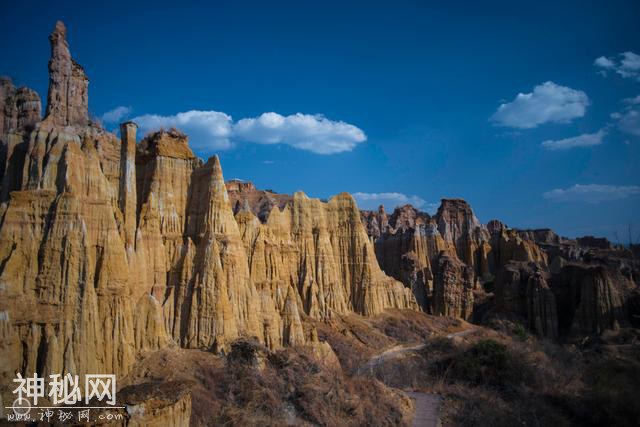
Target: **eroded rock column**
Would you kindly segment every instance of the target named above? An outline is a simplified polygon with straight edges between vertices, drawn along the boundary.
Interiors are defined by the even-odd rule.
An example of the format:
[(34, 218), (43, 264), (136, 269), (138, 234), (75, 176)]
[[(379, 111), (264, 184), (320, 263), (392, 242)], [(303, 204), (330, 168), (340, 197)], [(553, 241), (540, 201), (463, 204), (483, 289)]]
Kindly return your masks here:
[(83, 126), (89, 124), (88, 109), (88, 79), (82, 67), (72, 59), (66, 39), (66, 26), (59, 20), (49, 38), (51, 46), (51, 57), (49, 63), (49, 88), (47, 100), (46, 120), (57, 126), (79, 125)]
[(119, 205), (124, 217), (125, 242), (128, 249), (132, 247), (135, 242), (136, 222), (136, 209), (137, 203), (135, 159), (136, 153), (136, 139), (137, 125), (132, 122), (125, 122), (120, 125), (121, 140), (120, 163)]

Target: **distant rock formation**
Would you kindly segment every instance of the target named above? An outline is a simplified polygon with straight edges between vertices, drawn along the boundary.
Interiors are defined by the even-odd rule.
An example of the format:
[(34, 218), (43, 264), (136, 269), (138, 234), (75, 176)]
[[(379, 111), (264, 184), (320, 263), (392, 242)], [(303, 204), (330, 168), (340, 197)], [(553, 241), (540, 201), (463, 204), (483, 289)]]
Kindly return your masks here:
[[(7, 159), (15, 153), (13, 153), (22, 132), (33, 127), (41, 118), (41, 103), (40, 98), (36, 92), (26, 87), (16, 88), (8, 77), (0, 77), (0, 184), (4, 178), (5, 172), (7, 165)], [(19, 151), (18, 155), (22, 155)]]
[(281, 210), (289, 203), (293, 200), (292, 196), (285, 194), (279, 194), (269, 190), (258, 190), (251, 182), (247, 182), (236, 179), (232, 179), (226, 183), (227, 190), (233, 207), (234, 215), (243, 210), (250, 210), (260, 221), (264, 223), (275, 206)]
[[(561, 237), (549, 229), (522, 230), (510, 228), (498, 220), (489, 221), (485, 227), (479, 222), (466, 202), (459, 199), (444, 199), (437, 213), (433, 218), (409, 205), (396, 208), (390, 217), (381, 206), (377, 212), (363, 211), (361, 215), (367, 231), (375, 246), (377, 258), (383, 270), (412, 289), (417, 301), (426, 312), (481, 321), (491, 315), (513, 316), (538, 335), (551, 339), (601, 333), (640, 318), (640, 262), (629, 249), (616, 248), (607, 240), (588, 236), (574, 240)], [(483, 304), (483, 311), (476, 320), (473, 312), (478, 296)]]
[(40, 98), (36, 92), (26, 87), (16, 88), (8, 77), (0, 77), (0, 141), (5, 141), (9, 132), (26, 128), (32, 126), (41, 119), (41, 103)]
[(434, 218), (438, 226), (439, 231), (445, 241), (450, 242), (453, 246), (461, 261), (473, 268), (477, 276), (481, 277), (488, 272), (487, 257), (489, 249), (488, 242), (489, 238), (489, 234), (486, 228), (479, 222), (468, 203), (461, 199), (443, 199), (439, 208)]
[[(431, 217), (409, 205), (396, 208), (390, 218), (382, 207), (376, 212), (363, 212), (362, 217), (370, 236), (374, 242), (377, 258), (383, 270), (388, 274), (401, 281), (413, 291), (418, 302), (425, 311), (439, 314), (458, 313), (459, 317), (470, 318), (473, 308), (473, 295), (471, 291), (475, 288), (477, 279), (489, 275), (489, 268), (490, 236), (488, 230), (478, 221), (470, 207), (465, 201), (458, 199), (443, 199), (440, 207), (435, 216)], [(463, 302), (457, 303), (458, 307), (445, 308), (433, 299), (437, 287), (441, 295), (458, 294), (464, 295)], [(438, 270), (442, 251), (447, 253), (445, 265), (446, 274)], [(448, 270), (454, 271), (458, 280), (452, 280)], [(443, 287), (452, 286), (460, 289), (444, 289)], [(461, 261), (464, 269), (455, 261)], [(447, 283), (441, 282), (447, 276)]]
[(473, 273), (471, 267), (461, 262), (457, 257), (448, 255), (446, 252), (442, 252), (438, 258), (436, 273), (436, 278), (433, 293), (433, 314), (449, 316), (469, 320), (473, 312), (473, 305), (474, 301), (473, 294)]

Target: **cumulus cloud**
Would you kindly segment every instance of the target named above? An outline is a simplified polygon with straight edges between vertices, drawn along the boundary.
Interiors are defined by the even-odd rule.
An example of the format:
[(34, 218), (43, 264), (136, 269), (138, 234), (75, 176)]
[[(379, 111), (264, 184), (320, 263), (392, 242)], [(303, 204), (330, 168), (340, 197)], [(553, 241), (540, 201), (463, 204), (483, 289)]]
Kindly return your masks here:
[(249, 142), (261, 144), (285, 144), (296, 148), (313, 152), (319, 154), (333, 154), (353, 150), (355, 146), (366, 140), (366, 135), (362, 130), (350, 124), (340, 121), (332, 121), (321, 115), (310, 115), (298, 113), (293, 115), (285, 116), (272, 112), (268, 112), (254, 118), (245, 118), (237, 122), (234, 127), (234, 137)]
[(617, 120), (618, 129), (622, 132), (632, 135), (636, 136), (640, 136), (640, 109), (636, 108), (627, 110), (621, 113), (616, 113), (612, 114), (612, 117)]
[(353, 196), (361, 209), (370, 210), (376, 210), (380, 205), (384, 205), (386, 210), (392, 210), (396, 207), (410, 204), (419, 209), (424, 208), (432, 208), (434, 204), (429, 204), (423, 199), (414, 195), (407, 195), (396, 192), (373, 193), (355, 192)]
[(185, 132), (189, 137), (195, 150), (206, 152), (231, 148), (238, 141), (261, 144), (285, 144), (303, 150), (319, 154), (332, 154), (353, 150), (357, 145), (367, 140), (365, 133), (355, 126), (341, 121), (332, 121), (321, 115), (310, 115), (298, 113), (293, 115), (285, 116), (272, 112), (266, 113), (254, 118), (244, 118), (235, 123), (231, 116), (221, 112), (193, 110), (167, 116), (146, 114), (133, 119), (139, 126), (142, 132), (148, 132), (164, 128), (176, 127)]
[(615, 63), (611, 60), (610, 59), (603, 56), (601, 56), (594, 61), (594, 65), (601, 68), (606, 69), (614, 69), (615, 67)]
[(631, 78), (640, 81), (640, 55), (633, 52), (628, 51), (618, 55), (617, 57), (607, 57), (601, 56), (594, 61), (594, 65), (599, 69), (599, 73), (606, 77), (609, 72), (614, 72), (625, 78)]
[(606, 133), (603, 128), (599, 131), (591, 134), (584, 134), (577, 136), (559, 140), (547, 140), (541, 143), (541, 146), (549, 150), (564, 150), (579, 147), (587, 147), (601, 144)]
[(111, 124), (120, 122), (131, 114), (132, 110), (131, 106), (119, 106), (103, 114), (100, 118), (103, 123), (107, 123)]
[(622, 111), (612, 113), (611, 117), (615, 122), (618, 130), (629, 135), (640, 136), (640, 95), (633, 98), (628, 98), (623, 100), (625, 107)]
[(490, 119), (493, 123), (499, 126), (523, 129), (534, 128), (539, 125), (550, 122), (561, 123), (567, 123), (576, 118), (584, 116), (589, 103), (587, 95), (582, 91), (563, 86), (548, 81), (534, 87), (532, 93), (519, 93), (512, 102), (502, 103)]
[(628, 198), (628, 197), (640, 195), (640, 186), (620, 186), (593, 184), (583, 185), (577, 184), (565, 189), (556, 189), (543, 193), (543, 198), (558, 202), (578, 202), (597, 203), (613, 201)]
[(174, 127), (178, 128), (189, 136), (192, 148), (199, 151), (208, 152), (215, 150), (227, 149), (232, 146), (230, 139), (232, 132), (232, 117), (222, 112), (212, 111), (204, 111), (193, 110), (167, 116), (148, 114), (134, 118), (133, 121), (137, 123), (143, 134), (162, 128), (169, 128)]

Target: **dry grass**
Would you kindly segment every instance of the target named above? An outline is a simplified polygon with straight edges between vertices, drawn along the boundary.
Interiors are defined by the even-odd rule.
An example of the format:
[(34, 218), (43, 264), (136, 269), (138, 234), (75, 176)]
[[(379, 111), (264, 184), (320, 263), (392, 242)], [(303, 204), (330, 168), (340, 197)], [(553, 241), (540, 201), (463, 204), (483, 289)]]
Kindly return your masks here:
[[(309, 349), (299, 348), (271, 352), (255, 343), (238, 341), (226, 359), (196, 350), (165, 350), (154, 354), (138, 366), (131, 375), (130, 383), (152, 380), (194, 380), (192, 424), (197, 425), (324, 425), (328, 426), (371, 425), (407, 425), (411, 416), (411, 404), (404, 395), (386, 386), (438, 393), (443, 397), (442, 420), (444, 426), (556, 426), (637, 425), (640, 414), (636, 401), (640, 391), (640, 359), (639, 336), (636, 330), (623, 331), (594, 339), (581, 346), (561, 345), (523, 334), (510, 322), (502, 322), (496, 330), (470, 325), (463, 321), (395, 310), (370, 319), (354, 316), (333, 319), (329, 324), (306, 319), (306, 328), (315, 327), (321, 340), (329, 342), (339, 359), (343, 369), (328, 367), (318, 362)], [(390, 358), (372, 358), (391, 348), (404, 346), (413, 350), (394, 352)], [(474, 333), (446, 338), (450, 333), (475, 327)], [(416, 344), (425, 344), (419, 350)]]
[(406, 425), (410, 423), (411, 401), (402, 394), (371, 378), (349, 378), (338, 369), (332, 369), (317, 361), (310, 350), (303, 347), (272, 352), (254, 342), (238, 341), (232, 345), (232, 350), (226, 358), (219, 357), (197, 350), (165, 350), (155, 353), (136, 367), (127, 380), (131, 384), (156, 380), (188, 380), (194, 385), (191, 391), (193, 406), (191, 421), (192, 425), (264, 426), (289, 425), (354, 426), (370, 425), (375, 426)]

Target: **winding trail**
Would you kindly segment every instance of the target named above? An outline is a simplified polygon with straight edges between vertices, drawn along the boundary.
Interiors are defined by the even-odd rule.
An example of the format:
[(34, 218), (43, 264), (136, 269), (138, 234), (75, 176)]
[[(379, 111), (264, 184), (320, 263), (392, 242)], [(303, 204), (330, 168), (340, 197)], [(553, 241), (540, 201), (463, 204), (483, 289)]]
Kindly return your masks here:
[(472, 327), (458, 332), (446, 335), (446, 338), (451, 339), (455, 337), (460, 337), (465, 336), (470, 334), (476, 330), (476, 328)]
[[(415, 403), (415, 412), (412, 424), (413, 427), (441, 427), (440, 412), (442, 398), (436, 394), (411, 391), (406, 389), (405, 392)], [(392, 347), (372, 357), (359, 369), (360, 373), (367, 372), (373, 373), (383, 362), (400, 356), (406, 353), (415, 352), (421, 350), (426, 347), (426, 344), (405, 344)], [(451, 339), (458, 337), (463, 337), (476, 331), (476, 328), (472, 327), (458, 332), (448, 334), (444, 337)]]
[(422, 349), (427, 345), (423, 344), (411, 344), (409, 345), (398, 345), (390, 348), (377, 355), (371, 357), (365, 365), (360, 369), (365, 371), (373, 372), (374, 369), (378, 368), (381, 363), (386, 360), (395, 358), (404, 353), (414, 352)]

